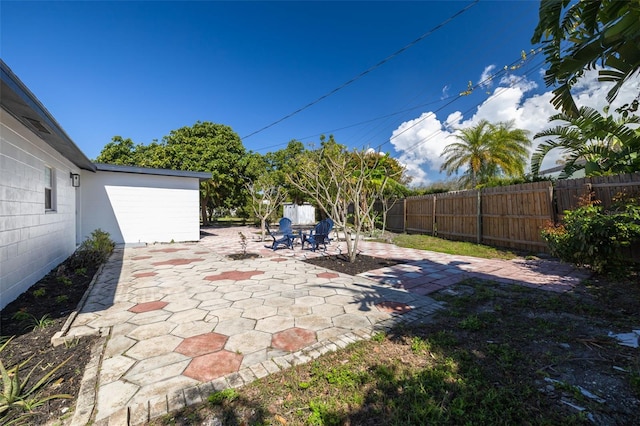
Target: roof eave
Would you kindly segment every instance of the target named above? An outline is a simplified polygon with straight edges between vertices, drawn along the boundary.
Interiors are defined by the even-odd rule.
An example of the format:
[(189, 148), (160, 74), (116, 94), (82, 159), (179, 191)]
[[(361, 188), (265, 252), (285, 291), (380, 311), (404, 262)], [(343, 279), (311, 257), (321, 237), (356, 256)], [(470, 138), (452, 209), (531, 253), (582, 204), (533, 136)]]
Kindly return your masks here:
[(0, 77), (1, 81), (0, 94), (0, 104), (10, 114), (41, 139), (79, 168), (90, 171), (95, 171), (95, 166), (76, 145), (38, 99), (0, 58)]

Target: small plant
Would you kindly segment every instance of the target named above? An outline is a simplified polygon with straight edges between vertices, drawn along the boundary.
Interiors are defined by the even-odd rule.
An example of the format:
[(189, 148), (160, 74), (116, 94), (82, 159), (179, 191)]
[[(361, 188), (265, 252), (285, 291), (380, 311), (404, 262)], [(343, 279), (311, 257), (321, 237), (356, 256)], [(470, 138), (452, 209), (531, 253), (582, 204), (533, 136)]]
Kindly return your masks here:
[[(73, 339), (69, 340), (64, 340), (64, 345), (66, 349), (72, 348), (78, 345), (80, 340), (79, 339), (78, 337), (74, 337)], [(80, 371), (77, 371), (77, 374), (80, 374)]]
[(73, 283), (71, 279), (69, 277), (65, 276), (58, 276), (56, 279), (58, 282), (66, 286), (71, 286)]
[(85, 267), (79, 267), (81, 268), (76, 268), (74, 272), (76, 275), (85, 277), (87, 274), (87, 268)]
[(247, 245), (247, 239), (245, 235), (241, 232), (239, 232), (240, 242), (241, 247), (243, 256), (246, 255)]
[(239, 396), (238, 392), (234, 388), (230, 388), (211, 394), (208, 398), (208, 402), (213, 405), (221, 405), (225, 402), (230, 402), (238, 398)]
[(31, 328), (35, 331), (36, 330), (42, 330), (52, 325), (54, 322), (47, 313), (39, 319), (32, 315), (29, 316), (29, 324), (26, 328)]
[(458, 324), (459, 327), (466, 330), (475, 331), (479, 330), (483, 327), (483, 323), (477, 315), (470, 315), (460, 321)]
[(46, 289), (44, 288), (38, 288), (32, 292), (32, 295), (37, 298), (38, 298), (42, 297), (46, 295)]
[[(21, 370), (34, 356), (10, 368), (6, 368), (0, 357), (0, 376), (2, 377), (0, 393), (0, 421), (6, 420), (13, 411), (23, 412), (28, 412), (52, 399), (67, 398), (71, 398), (71, 395), (63, 394), (56, 394), (41, 398), (37, 398), (37, 393), (42, 389), (50, 382), (53, 375), (71, 359), (70, 357), (49, 371), (32, 385), (27, 386), (34, 372), (39, 370), (41, 363), (37, 363), (29, 372), (23, 380), (21, 377)], [(0, 347), (0, 354), (7, 346), (11, 340), (11, 338)], [(20, 417), (14, 421), (19, 422), (24, 417)]]
[(22, 308), (14, 314), (13, 313), (12, 319), (19, 321), (25, 321), (30, 319), (32, 315), (27, 312), (26, 308)]
[(371, 338), (371, 340), (379, 343), (384, 341), (386, 337), (386, 334), (383, 332), (376, 332)]
[(58, 295), (55, 300), (56, 300), (56, 303), (60, 303), (59, 304), (67, 302), (69, 298), (68, 295)]
[(431, 347), (429, 341), (425, 341), (425, 340), (418, 336), (417, 336), (413, 338), (411, 342), (411, 346), (412, 352), (417, 353), (425, 353), (429, 351)]
[(74, 270), (94, 265), (98, 265), (106, 261), (113, 250), (115, 246), (114, 242), (110, 239), (110, 233), (97, 229), (91, 233), (91, 236), (84, 240), (71, 259), (71, 265)]

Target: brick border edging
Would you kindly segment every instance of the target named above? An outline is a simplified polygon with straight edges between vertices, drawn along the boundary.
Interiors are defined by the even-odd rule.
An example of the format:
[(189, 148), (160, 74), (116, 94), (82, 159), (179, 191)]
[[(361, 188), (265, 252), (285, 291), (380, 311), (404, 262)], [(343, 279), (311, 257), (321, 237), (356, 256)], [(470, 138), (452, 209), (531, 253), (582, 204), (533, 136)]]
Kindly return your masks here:
[(107, 342), (110, 336), (104, 336), (99, 338), (92, 348), (90, 359), (85, 367), (78, 394), (76, 401), (73, 418), (70, 426), (84, 426), (90, 424), (95, 413), (97, 393), (99, 386), (98, 380), (100, 368)]

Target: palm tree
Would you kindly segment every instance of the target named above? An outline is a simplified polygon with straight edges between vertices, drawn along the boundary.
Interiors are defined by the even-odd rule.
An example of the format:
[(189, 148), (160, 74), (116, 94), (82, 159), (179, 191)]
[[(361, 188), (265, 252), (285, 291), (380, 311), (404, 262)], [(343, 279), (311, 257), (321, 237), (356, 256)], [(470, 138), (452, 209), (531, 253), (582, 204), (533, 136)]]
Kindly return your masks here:
[(559, 178), (563, 179), (569, 177), (578, 170), (584, 169), (587, 176), (633, 172), (640, 170), (640, 132), (637, 127), (628, 125), (640, 123), (640, 117), (633, 115), (629, 115), (616, 119), (609, 115), (605, 116), (593, 108), (587, 107), (581, 107), (577, 116), (560, 113), (549, 118), (550, 122), (558, 120), (564, 123), (538, 133), (533, 138), (548, 138), (538, 146), (531, 159), (531, 169), (534, 176), (538, 175), (542, 161), (549, 152), (554, 149), (564, 150), (565, 166)]
[(513, 129), (513, 122), (503, 122), (491, 125), (487, 120), (483, 120), (474, 126), (462, 129), (456, 129), (457, 133), (453, 135), (458, 141), (446, 146), (441, 155), (445, 159), (439, 171), (446, 171), (448, 176), (457, 172), (462, 168), (467, 168), (461, 180), (464, 185), (473, 187), (488, 180), (489, 178), (503, 174), (512, 177), (523, 175), (528, 153), (528, 148), (531, 144), (525, 130)]
[[(602, 68), (598, 71), (600, 80), (615, 83), (606, 96), (609, 103), (615, 99), (623, 83), (632, 77), (640, 68), (640, 1), (601, 1), (541, 0), (539, 10), (540, 19), (531, 41), (533, 45), (542, 42), (544, 54), (549, 67), (545, 75), (546, 86), (558, 85), (553, 91), (552, 104), (569, 116), (577, 117), (578, 109), (571, 95), (570, 88), (575, 85), (586, 69)], [(638, 97), (630, 108), (628, 105), (622, 108), (632, 112), (638, 107)]]

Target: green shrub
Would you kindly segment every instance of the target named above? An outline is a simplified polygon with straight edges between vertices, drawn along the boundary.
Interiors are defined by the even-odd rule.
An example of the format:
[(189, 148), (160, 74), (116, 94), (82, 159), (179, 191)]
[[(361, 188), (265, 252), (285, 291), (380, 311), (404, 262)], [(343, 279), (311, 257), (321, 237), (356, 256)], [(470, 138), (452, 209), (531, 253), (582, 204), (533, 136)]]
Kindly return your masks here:
[(608, 210), (592, 203), (582, 206), (572, 211), (566, 211), (563, 225), (550, 226), (542, 230), (542, 237), (548, 244), (551, 254), (571, 263), (588, 266), (595, 271), (601, 273), (612, 273), (624, 271), (629, 262), (624, 253), (623, 249), (635, 243), (640, 243), (640, 206), (635, 198), (630, 198), (615, 204)]
[(71, 268), (75, 270), (82, 268), (86, 268), (89, 266), (95, 266), (104, 263), (112, 252), (115, 246), (114, 242), (110, 238), (110, 233), (97, 229), (92, 232), (90, 237), (83, 241), (79, 248), (75, 252), (71, 259)]

